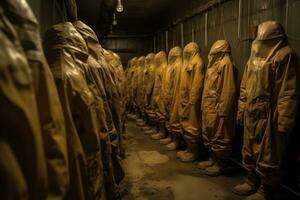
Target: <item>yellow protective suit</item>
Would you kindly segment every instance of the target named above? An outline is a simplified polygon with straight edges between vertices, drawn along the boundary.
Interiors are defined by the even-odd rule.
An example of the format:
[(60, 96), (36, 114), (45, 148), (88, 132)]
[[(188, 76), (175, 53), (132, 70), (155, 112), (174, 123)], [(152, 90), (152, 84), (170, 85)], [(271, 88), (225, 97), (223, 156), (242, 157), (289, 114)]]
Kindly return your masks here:
[[(148, 114), (152, 120), (155, 120), (159, 122), (164, 122), (165, 117), (166, 113), (163, 98), (163, 91), (162, 89), (164, 85), (163, 84), (163, 78), (165, 74), (165, 72), (167, 68), (167, 56), (165, 52), (164, 51), (160, 51), (155, 55), (154, 60), (155, 73), (153, 90), (150, 103)], [(165, 114), (160, 114), (163, 113)]]
[[(86, 42), (88, 49), (90, 55), (88, 59), (88, 64), (91, 70), (91, 79), (94, 83), (97, 89), (99, 96), (103, 102), (103, 107), (99, 103), (98, 111), (97, 111), (101, 125), (103, 121), (103, 117), (106, 121), (105, 126), (100, 126), (101, 140), (102, 158), (104, 170), (104, 182), (105, 192), (102, 198), (107, 199), (112, 199), (118, 192), (118, 184), (124, 175), (121, 167), (119, 162), (116, 157), (116, 153), (111, 152), (114, 150), (113, 145), (111, 139), (108, 133), (114, 132), (114, 129), (111, 128), (114, 127), (110, 106), (111, 106), (107, 96), (111, 94), (111, 89), (112, 85), (107, 85), (104, 87), (105, 84), (111, 84), (112, 82), (111, 78), (106, 65), (108, 64), (104, 58), (104, 55), (101, 53), (102, 49), (98, 41), (98, 39), (94, 31), (81, 21), (77, 21), (73, 23), (78, 32), (82, 35)], [(115, 137), (112, 134), (111, 137)]]
[(137, 99), (138, 83), (139, 71), (138, 62), (138, 58), (136, 57), (132, 59), (132, 63), (133, 73), (130, 85), (131, 91), (131, 97), (133, 102), (133, 106), (136, 113), (137, 112), (138, 104)]
[(168, 125), (173, 123), (173, 120), (177, 115), (174, 114), (178, 112), (178, 105), (175, 105), (175, 98), (174, 98), (177, 91), (180, 75), (181, 70), (182, 66), (182, 49), (179, 47), (175, 47), (170, 50), (168, 57), (168, 64), (165, 77), (163, 81), (163, 85), (165, 85), (163, 88), (162, 92), (164, 93), (164, 104), (166, 111), (166, 120), (168, 121), (167, 126), (167, 128), (171, 128)]
[(143, 105), (143, 84), (144, 78), (145, 58), (146, 57), (142, 56), (138, 58), (137, 69), (137, 82), (135, 84), (137, 89), (136, 96), (137, 106), (140, 112), (142, 111)]
[(135, 57), (136, 58), (132, 58), (128, 63), (128, 67), (126, 73), (126, 91), (128, 106), (128, 110), (129, 112), (133, 112), (134, 110), (134, 103), (133, 86), (133, 80), (135, 72), (134, 60), (138, 59)]
[(66, 120), (68, 152), (69, 156), (70, 184), (70, 188), (67, 199), (100, 199), (102, 176), (103, 176), (100, 152), (101, 152), (98, 123), (96, 113), (96, 101), (93, 92), (86, 81), (87, 73), (85, 70), (87, 67), (85, 63), (88, 59), (87, 48), (84, 40), (71, 23), (65, 22), (54, 26), (46, 32), (45, 43), (45, 50), (47, 58), (52, 70), (63, 106), (63, 112)]
[(1, 185), (0, 194), (3, 199), (46, 199), (46, 185), (47, 181), (46, 164), (40, 125), (35, 95), (34, 84), (31, 75), (31, 71), (24, 53), (20, 45), (20, 41), (14, 28), (4, 15), (2, 1), (0, 4), (0, 25), (1, 29), (0, 34), (0, 103), (0, 121), (1, 119), (0, 134), (1, 139), (0, 148), (1, 157), (0, 162), (0, 175)]
[(237, 73), (230, 54), (231, 50), (229, 43), (224, 40), (217, 40), (212, 46), (208, 57), (209, 63), (207, 69), (205, 78), (201, 109), (202, 111), (202, 123), (203, 127), (202, 137), (205, 145), (217, 159), (228, 159), (232, 151), (232, 142), (235, 131), (235, 117), (237, 102), (237, 83), (236, 79)]
[(68, 168), (67, 156), (66, 137), (64, 119), (61, 106), (56, 88), (53, 77), (44, 55), (40, 36), (38, 23), (27, 2), (20, 0), (5, 0), (6, 5), (5, 10), (14, 26), (21, 41), (22, 46), (25, 52), (30, 68), (31, 68), (38, 108), (38, 112), (41, 124), (43, 140), (44, 140), (45, 155), (47, 160), (48, 184), (48, 190), (47, 199), (65, 198), (69, 185)]
[(154, 59), (155, 54), (154, 53), (150, 53), (146, 56), (145, 61), (144, 79), (143, 84), (143, 112), (147, 112), (147, 110), (149, 106), (153, 89), (154, 83), (155, 70)]
[(242, 152), (244, 166), (249, 171), (256, 171), (260, 177), (263, 184), (270, 185), (276, 185), (279, 183), (282, 173), (281, 169), (288, 144), (288, 138), (296, 122), (295, 120), (299, 104), (299, 67), (297, 57), (286, 40), (286, 36), (282, 27), (278, 22), (268, 21), (259, 25), (257, 37), (252, 46), (251, 51), (251, 55), (246, 65), (241, 84), (238, 115), (238, 120), (244, 124), (244, 140)]
[(184, 132), (184, 137), (189, 141), (199, 141), (201, 136), (201, 104), (202, 92), (204, 84), (204, 64), (202, 59), (199, 53), (199, 48), (197, 44), (192, 42), (185, 46), (183, 53), (183, 68), (181, 73), (181, 77), (178, 95), (180, 100), (180, 104), (178, 113), (180, 117), (180, 123)]

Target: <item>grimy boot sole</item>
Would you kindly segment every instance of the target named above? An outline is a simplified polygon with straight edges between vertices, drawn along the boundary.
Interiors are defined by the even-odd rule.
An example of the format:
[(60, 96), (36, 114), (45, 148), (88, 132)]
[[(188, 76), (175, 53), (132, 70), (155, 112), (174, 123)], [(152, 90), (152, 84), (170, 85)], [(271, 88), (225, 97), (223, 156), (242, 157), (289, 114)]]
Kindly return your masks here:
[(174, 151), (178, 149), (178, 146), (174, 141), (166, 145), (166, 149), (169, 151)]
[(160, 142), (160, 144), (166, 145), (172, 142), (172, 139), (168, 137), (169, 138), (162, 139), (158, 142)]

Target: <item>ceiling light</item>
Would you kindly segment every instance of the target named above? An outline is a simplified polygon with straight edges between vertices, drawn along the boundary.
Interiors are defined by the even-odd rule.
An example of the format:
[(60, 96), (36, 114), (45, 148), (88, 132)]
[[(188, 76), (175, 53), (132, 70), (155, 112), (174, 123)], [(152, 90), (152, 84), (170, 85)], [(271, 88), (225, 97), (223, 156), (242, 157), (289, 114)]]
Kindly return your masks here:
[(123, 6), (121, 0), (117, 0), (117, 4), (116, 8), (117, 12), (123, 12)]

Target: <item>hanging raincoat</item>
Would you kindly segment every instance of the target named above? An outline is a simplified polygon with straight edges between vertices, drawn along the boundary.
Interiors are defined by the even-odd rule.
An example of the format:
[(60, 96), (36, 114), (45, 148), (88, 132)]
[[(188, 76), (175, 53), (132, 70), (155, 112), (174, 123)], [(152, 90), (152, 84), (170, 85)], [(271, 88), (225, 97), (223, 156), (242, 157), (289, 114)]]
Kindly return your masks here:
[(276, 185), (279, 183), (282, 173), (281, 169), (288, 144), (288, 138), (295, 125), (297, 112), (299, 104), (299, 80), (298, 73), (299, 67), (297, 57), (286, 40), (286, 36), (282, 27), (278, 22), (270, 21), (259, 24), (257, 38), (252, 44), (251, 55), (246, 65), (241, 84), (238, 115), (238, 119), (244, 123), (244, 140), (242, 152), (243, 154), (243, 162), (246, 169), (250, 171), (255, 170), (260, 176), (263, 184), (270, 185)]
[(180, 118), (180, 123), (184, 132), (184, 136), (189, 140), (193, 141), (197, 141), (200, 139), (201, 127), (201, 104), (202, 92), (204, 84), (204, 64), (202, 59), (199, 53), (199, 46), (193, 42), (186, 45), (183, 52), (183, 68), (181, 73), (181, 77), (178, 95), (177, 99), (180, 99), (179, 111), (178, 111)]
[(88, 58), (86, 45), (84, 40), (71, 23), (65, 22), (54, 26), (46, 33), (45, 46), (46, 56), (52, 70), (63, 106), (63, 110), (66, 121), (69, 160), (70, 180), (70, 189), (67, 199), (86, 199), (95, 198), (94, 193), (95, 187), (101, 186), (102, 166), (100, 154), (101, 150), (98, 129), (99, 131), (96, 110), (96, 99), (87, 82), (86, 63)]
[[(98, 93), (99, 106), (97, 112), (100, 125), (105, 123), (105, 126), (100, 126), (101, 151), (102, 159), (104, 170), (104, 184), (105, 192), (101, 198), (112, 199), (118, 192), (118, 184), (123, 177), (123, 171), (117, 158), (116, 159), (116, 154), (111, 151), (113, 151), (111, 139), (112, 135), (108, 134), (113, 132), (114, 129), (110, 129), (115, 126), (114, 125), (112, 120), (112, 116), (110, 108), (110, 102), (107, 97), (112, 91), (105, 92), (115, 86), (108, 85), (104, 86), (106, 84), (110, 84), (113, 82), (104, 82), (110, 79), (110, 75), (104, 66), (107, 64), (103, 58), (101, 47), (98, 42), (98, 38), (93, 30), (81, 21), (77, 21), (73, 23), (75, 27), (85, 40), (87, 44), (88, 50), (90, 54), (89, 58), (87, 63), (90, 68), (90, 78), (93, 82)], [(101, 100), (103, 103), (103, 108), (101, 105)]]
[(146, 57), (142, 56), (138, 59), (137, 70), (137, 82), (134, 84), (136, 84), (137, 92), (136, 98), (137, 104), (139, 110), (142, 111), (143, 105), (143, 86), (144, 80), (145, 58)]
[(21, 44), (16, 32), (12, 25), (5, 16), (3, 11), (2, 2), (0, 4), (0, 25), (1, 29), (0, 34), (0, 100), (0, 119), (1, 123), (0, 130), (0, 135), (1, 139), (0, 146), (0, 152), (1, 156), (0, 163), (0, 181), (1, 179), (0, 199), (46, 199), (46, 185), (47, 181), (46, 164), (40, 124), (38, 113), (33, 80), (31, 74), (31, 70), (21, 46)]
[(150, 103), (151, 97), (153, 90), (154, 83), (155, 71), (154, 58), (155, 54), (151, 53), (147, 55), (145, 59), (145, 63), (144, 88), (143, 102), (144, 112), (146, 112), (148, 108)]
[(231, 50), (228, 42), (224, 40), (218, 40), (212, 45), (209, 55), (209, 63), (207, 69), (204, 86), (202, 101), (202, 136), (205, 146), (220, 159), (226, 159), (231, 155), (232, 149), (232, 142), (235, 131), (235, 119), (237, 96), (237, 91), (236, 70), (230, 55)]
[[(155, 73), (153, 90), (150, 103), (148, 114), (152, 119), (158, 121), (163, 122), (164, 120), (165, 113), (166, 113), (163, 100), (163, 89), (162, 91), (163, 83), (163, 79), (167, 65), (167, 56), (165, 52), (161, 51), (155, 55), (154, 60)], [(160, 114), (164, 112), (164, 115)]]
[(168, 122), (167, 121), (166, 128), (169, 129), (170, 127), (170, 123), (172, 123), (174, 118), (175, 116), (176, 118), (176, 114), (178, 111), (178, 107), (175, 103), (175, 99), (174, 97), (177, 91), (176, 91), (179, 81), (180, 76), (180, 72), (182, 65), (182, 49), (179, 47), (175, 47), (170, 50), (168, 57), (168, 66), (166, 70), (166, 75), (164, 81), (163, 79), (163, 84), (165, 84), (165, 87), (163, 91), (165, 95), (164, 98), (164, 104), (166, 111), (166, 118)]
[(32, 71), (32, 75), (37, 101), (39, 115), (44, 143), (45, 154), (47, 162), (48, 182), (48, 191), (47, 198), (64, 198), (69, 186), (68, 167), (66, 141), (66, 137), (64, 119), (60, 102), (52, 74), (44, 55), (39, 29), (38, 22), (26, 1), (20, 0), (5, 0), (4, 2), (6, 10), (10, 20), (13, 24), (21, 41), (22, 46), (24, 50), (30, 67)]

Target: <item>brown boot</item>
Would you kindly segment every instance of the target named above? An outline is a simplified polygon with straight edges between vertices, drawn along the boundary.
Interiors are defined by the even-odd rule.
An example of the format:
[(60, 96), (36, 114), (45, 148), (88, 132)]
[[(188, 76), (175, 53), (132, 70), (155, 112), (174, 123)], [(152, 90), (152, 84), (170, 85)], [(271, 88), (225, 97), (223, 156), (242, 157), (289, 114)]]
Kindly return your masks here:
[(139, 122), (137, 122), (137, 126), (143, 127), (147, 124), (143, 121)]
[(218, 156), (213, 153), (212, 154), (212, 159), (214, 163), (212, 166), (205, 169), (205, 174), (209, 176), (219, 176), (227, 172), (229, 172), (230, 168), (229, 161), (227, 158), (221, 158), (221, 159), (217, 157)]
[(173, 151), (179, 148), (181, 137), (178, 133), (172, 133), (173, 139), (172, 137), (172, 141), (168, 144), (166, 145), (166, 149), (169, 151)]
[(144, 132), (147, 136), (148, 135), (155, 134), (157, 132), (155, 130), (151, 129)]
[(266, 198), (264, 190), (262, 185), (261, 185), (258, 190), (258, 191), (251, 195), (246, 198), (245, 200), (266, 200)]
[(166, 145), (166, 149), (169, 151), (173, 151), (177, 149), (179, 146), (177, 142), (176, 141), (172, 141), (172, 142)]
[(275, 200), (279, 198), (279, 197), (275, 195), (278, 195), (278, 187), (271, 186), (263, 184), (262, 183), (257, 192), (247, 197), (246, 200)]
[(205, 169), (205, 174), (209, 176), (218, 176), (222, 175), (225, 170), (224, 169), (218, 162), (214, 162), (214, 164), (212, 166)]
[(151, 138), (155, 140), (159, 140), (165, 138), (165, 134), (161, 132), (157, 132), (159, 133), (153, 134), (152, 133)]
[(172, 139), (170, 135), (166, 138), (162, 139), (160, 139), (160, 144), (162, 144), (166, 145), (172, 142)]
[(215, 162), (212, 158), (208, 158), (210, 159), (205, 161), (200, 161), (197, 165), (198, 168), (202, 170), (204, 170), (209, 167), (213, 166)]
[(144, 121), (142, 120), (144, 119), (138, 118), (136, 119), (136, 123), (140, 123)]
[(199, 154), (199, 143), (195, 143), (189, 142), (188, 145), (187, 150), (183, 151), (179, 151), (177, 154), (177, 157), (181, 160), (179, 161), (186, 162), (192, 162), (196, 160), (197, 158), (198, 160)]
[(259, 179), (258, 175), (254, 172), (248, 172), (247, 177), (245, 182), (236, 186), (233, 188), (233, 192), (238, 195), (243, 195), (247, 196), (255, 193), (259, 187)]
[(143, 127), (141, 127), (142, 131), (146, 131), (151, 130), (151, 127), (147, 125)]

